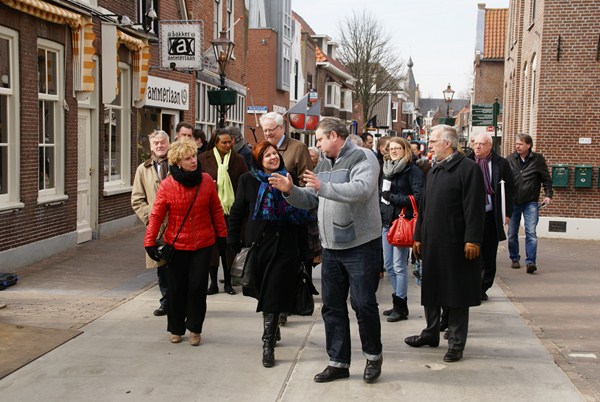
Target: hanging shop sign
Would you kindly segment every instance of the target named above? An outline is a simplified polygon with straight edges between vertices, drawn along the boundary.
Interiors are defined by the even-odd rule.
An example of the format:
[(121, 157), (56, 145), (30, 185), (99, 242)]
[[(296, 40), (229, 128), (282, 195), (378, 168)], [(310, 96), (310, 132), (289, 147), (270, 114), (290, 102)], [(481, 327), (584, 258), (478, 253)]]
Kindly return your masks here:
[(148, 76), (148, 82), (145, 96), (139, 106), (148, 106), (167, 109), (185, 110), (189, 110), (189, 86), (188, 84), (172, 80), (163, 79), (158, 77)]

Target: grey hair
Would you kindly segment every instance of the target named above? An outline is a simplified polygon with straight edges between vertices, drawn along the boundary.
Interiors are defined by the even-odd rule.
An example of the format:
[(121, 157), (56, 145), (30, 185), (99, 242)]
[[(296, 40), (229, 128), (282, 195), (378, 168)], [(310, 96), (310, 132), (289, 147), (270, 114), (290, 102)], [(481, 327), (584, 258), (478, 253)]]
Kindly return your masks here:
[(150, 141), (156, 138), (165, 138), (169, 144), (170, 141), (170, 138), (168, 134), (165, 131), (161, 130), (154, 130), (148, 137)]
[(226, 132), (229, 133), (233, 140), (237, 143), (243, 140), (243, 137), (241, 131), (238, 127), (234, 126), (227, 126), (225, 129)]
[(458, 150), (458, 135), (457, 131), (454, 127), (447, 125), (441, 124), (434, 127), (433, 128), (432, 132), (440, 131), (440, 139), (448, 142), (453, 150), (454, 151)]
[(268, 119), (274, 121), (277, 126), (283, 126), (283, 116), (280, 114), (276, 112), (268, 112), (270, 113), (263, 114), (260, 118), (259, 120), (261, 125)]
[(359, 146), (363, 147), (363, 141), (361, 137), (355, 134), (350, 134), (348, 137), (350, 140)]
[(308, 148), (309, 151), (314, 151), (319, 157), (319, 161), (323, 160), (322, 159), (322, 154), (320, 150), (316, 147), (313, 146)]
[(337, 135), (345, 139), (349, 136), (348, 130), (341, 120), (335, 118), (329, 117), (321, 120), (317, 126), (317, 129), (323, 130), (326, 138), (329, 138), (332, 131), (336, 131)]
[(485, 142), (488, 143), (493, 143), (493, 140), (491, 134), (487, 132), (481, 132), (477, 134), (472, 138), (478, 137), (485, 138)]

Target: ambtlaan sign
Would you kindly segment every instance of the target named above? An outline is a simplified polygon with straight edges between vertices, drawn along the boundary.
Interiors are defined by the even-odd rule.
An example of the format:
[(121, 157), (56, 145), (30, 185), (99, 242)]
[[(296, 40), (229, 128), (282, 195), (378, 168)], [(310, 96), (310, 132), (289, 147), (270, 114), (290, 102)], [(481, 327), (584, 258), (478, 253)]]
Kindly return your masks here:
[(140, 106), (148, 106), (167, 109), (185, 110), (189, 110), (189, 85), (187, 84), (176, 81), (163, 79), (158, 77), (148, 76), (148, 82), (145, 96)]

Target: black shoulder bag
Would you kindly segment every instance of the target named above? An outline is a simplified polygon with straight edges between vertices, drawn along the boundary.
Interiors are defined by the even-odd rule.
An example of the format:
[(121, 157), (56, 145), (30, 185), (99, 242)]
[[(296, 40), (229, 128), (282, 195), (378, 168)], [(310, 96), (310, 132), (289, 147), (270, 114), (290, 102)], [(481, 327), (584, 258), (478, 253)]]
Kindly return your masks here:
[(168, 264), (172, 259), (174, 254), (175, 248), (174, 250), (174, 245), (193, 207), (196, 198), (198, 194), (200, 185), (198, 185), (196, 192), (188, 210), (184, 218), (174, 239), (172, 244), (165, 243), (164, 245), (158, 247), (159, 254), (162, 260), (165, 260)]

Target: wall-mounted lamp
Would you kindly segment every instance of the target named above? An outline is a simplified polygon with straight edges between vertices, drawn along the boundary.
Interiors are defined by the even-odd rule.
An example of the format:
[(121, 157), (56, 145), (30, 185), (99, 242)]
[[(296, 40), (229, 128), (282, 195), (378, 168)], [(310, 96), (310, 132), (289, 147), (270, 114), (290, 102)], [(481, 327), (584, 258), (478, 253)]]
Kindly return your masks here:
[(147, 33), (153, 28), (153, 24), (158, 18), (156, 11), (151, 7), (143, 16), (141, 24), (134, 24), (130, 18), (126, 15), (110, 14), (106, 14), (102, 17), (116, 17), (119, 25), (123, 27), (132, 27), (141, 26), (143, 30)]
[(266, 46), (267, 44), (267, 40), (264, 38), (262, 38), (261, 43), (261, 45)]

